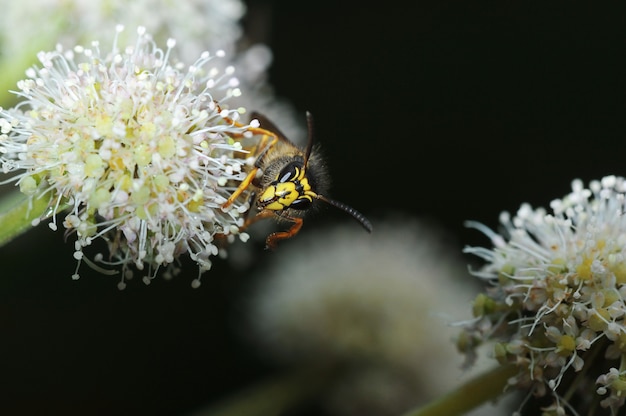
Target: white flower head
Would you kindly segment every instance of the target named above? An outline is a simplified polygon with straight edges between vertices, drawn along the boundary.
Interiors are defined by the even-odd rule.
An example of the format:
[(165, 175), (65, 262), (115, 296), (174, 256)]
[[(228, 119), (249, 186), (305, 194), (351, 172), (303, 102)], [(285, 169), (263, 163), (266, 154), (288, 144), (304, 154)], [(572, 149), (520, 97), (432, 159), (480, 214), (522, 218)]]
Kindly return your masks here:
[(469, 247), (465, 251), (479, 256), (487, 262), (476, 274), (493, 285), (476, 299), (474, 305), (475, 320), (467, 325), (458, 345), (472, 357), (474, 346), (490, 340), (498, 341), (493, 351), (501, 363), (513, 363), (519, 367), (519, 374), (513, 382), (521, 387), (530, 387), (534, 394), (540, 396), (550, 393), (555, 399), (550, 408), (558, 414), (564, 414), (574, 408), (580, 414), (587, 414), (584, 406), (596, 401), (575, 396), (561, 397), (568, 387), (575, 385), (578, 390), (603, 396), (601, 404), (615, 412), (623, 405), (626, 392), (626, 279), (626, 181), (623, 177), (607, 176), (598, 181), (592, 181), (586, 189), (580, 180), (573, 181), (571, 194), (551, 202), (551, 213), (542, 208), (534, 209), (524, 203), (514, 217), (504, 212), (500, 220), (504, 229), (501, 236), (480, 224), (469, 223), (491, 237), (492, 249)]
[[(210, 257), (219, 253), (214, 238), (237, 234), (248, 206), (243, 197), (226, 210), (220, 208), (245, 175), (246, 154), (242, 150), (241, 139), (246, 133), (246, 126), (233, 122), (244, 109), (228, 110), (228, 99), (241, 93), (232, 66), (222, 71), (213, 63), (224, 55), (204, 53), (189, 67), (170, 64), (168, 57), (175, 43), (170, 39), (165, 50), (159, 48), (143, 28), (138, 28), (135, 44), (120, 50), (115, 43), (110, 53), (102, 53), (97, 42), (89, 48), (78, 46), (68, 51), (59, 46), (55, 51), (39, 53), (40, 65), (29, 70), (27, 78), (18, 84), (21, 101), (14, 109), (0, 111), (0, 165), (5, 173), (16, 172), (15, 179), (23, 192), (34, 197), (49, 194), (53, 197), (52, 215), (65, 205), (70, 207), (62, 225), (77, 237), (75, 258), (93, 263), (83, 256), (83, 248), (90, 245), (95, 238), (104, 238), (108, 245), (110, 258), (99, 255), (95, 259), (103, 264), (123, 269), (121, 288), (131, 273), (130, 264), (145, 272), (144, 282), (148, 283), (162, 266), (171, 268), (180, 254), (187, 253), (198, 263), (201, 272), (211, 268)], [(50, 226), (56, 229), (56, 217)]]

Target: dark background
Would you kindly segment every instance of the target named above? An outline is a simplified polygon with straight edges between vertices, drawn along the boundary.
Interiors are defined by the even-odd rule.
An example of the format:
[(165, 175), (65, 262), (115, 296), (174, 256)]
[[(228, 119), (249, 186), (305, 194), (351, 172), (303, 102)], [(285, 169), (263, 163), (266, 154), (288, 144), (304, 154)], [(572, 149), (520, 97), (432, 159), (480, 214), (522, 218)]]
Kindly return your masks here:
[[(334, 180), (332, 196), (360, 209), (375, 223), (396, 212), (429, 218), (447, 227), (460, 249), (467, 244), (487, 244), (485, 237), (463, 227), (463, 220), (475, 219), (495, 228), (500, 210), (515, 211), (522, 202), (547, 206), (551, 199), (567, 194), (572, 178), (598, 179), (607, 174), (625, 174), (626, 16), (621, 8), (593, 3), (529, 1), (509, 2), (340, 2), (251, 1), (247, 25), (274, 49), (274, 62), (269, 75), (277, 93), (291, 102), (301, 115), (308, 109), (315, 115), (317, 135), (324, 147)], [(74, 270), (71, 244), (64, 244), (61, 232), (53, 233), (44, 225), (0, 249), (3, 276), (0, 280), (0, 376), (2, 383), (0, 414), (183, 414), (258, 381), (270, 370), (236, 334), (238, 301), (248, 286), (250, 272), (270, 261), (279, 261), (280, 251), (271, 254), (258, 247), (252, 269), (235, 270), (219, 260), (196, 291), (189, 287), (197, 269), (188, 262), (182, 275), (169, 282), (158, 278), (148, 288), (136, 279), (122, 293), (116, 289), (116, 279), (96, 274), (83, 267), (79, 282), (69, 279)], [(340, 212), (329, 210), (305, 223), (302, 233), (321, 224), (352, 221)]]

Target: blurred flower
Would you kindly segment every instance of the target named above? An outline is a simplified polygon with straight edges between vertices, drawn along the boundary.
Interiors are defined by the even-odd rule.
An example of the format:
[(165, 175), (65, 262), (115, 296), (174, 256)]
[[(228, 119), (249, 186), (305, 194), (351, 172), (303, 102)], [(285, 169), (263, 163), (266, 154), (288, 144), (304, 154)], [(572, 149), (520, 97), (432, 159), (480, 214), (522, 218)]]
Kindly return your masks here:
[[(173, 1), (143, 0), (126, 1), (120, 0), (33, 0), (27, 3), (11, 2), (3, 5), (3, 12), (0, 16), (0, 49), (3, 55), (12, 56), (28, 49), (31, 43), (39, 41), (39, 35), (45, 30), (56, 30), (59, 35), (46, 41), (72, 45), (90, 42), (94, 36), (98, 37), (110, 32), (111, 26), (117, 23), (129, 27), (144, 26), (158, 44), (163, 44), (170, 38), (176, 38), (180, 44), (174, 53), (174, 59), (192, 63), (202, 51), (223, 49), (233, 56), (236, 42), (242, 35), (243, 31), (239, 23), (246, 11), (245, 4), (239, 0), (195, 0), (180, 2)], [(124, 45), (132, 40), (131, 35), (121, 34), (119, 39)], [(107, 41), (103, 40), (102, 46), (106, 48), (112, 47)], [(56, 27), (49, 27), (56, 22)]]
[[(244, 176), (245, 154), (241, 153), (241, 144), (232, 138), (244, 134), (246, 126), (236, 126), (224, 117), (235, 120), (244, 109), (226, 110), (230, 98), (241, 94), (233, 66), (221, 70), (212, 64), (223, 58), (223, 51), (213, 55), (204, 52), (192, 66), (172, 65), (168, 59), (176, 42), (168, 40), (166, 50), (159, 49), (144, 28), (139, 28), (134, 45), (118, 51), (116, 41), (110, 53), (102, 53), (97, 42), (90, 49), (79, 46), (67, 51), (61, 47), (38, 55), (41, 65), (28, 70), (28, 79), (18, 82), (19, 94), (24, 99), (14, 108), (0, 112), (0, 163), (4, 172), (18, 172), (11, 180), (17, 181), (22, 192), (36, 198), (48, 193), (54, 197), (53, 215), (65, 204), (70, 207), (62, 225), (69, 231), (76, 234), (75, 257), (96, 266), (83, 256), (83, 248), (90, 245), (95, 238), (103, 238), (108, 245), (111, 258), (107, 261), (99, 254), (95, 259), (105, 265), (120, 267), (123, 272), (120, 287), (124, 288), (124, 279), (132, 276), (129, 264), (141, 270), (148, 266), (144, 281), (148, 283), (162, 266), (168, 266), (170, 273), (178, 256), (186, 252), (198, 263), (201, 272), (211, 268), (210, 256), (217, 255), (216, 236), (236, 234), (243, 221), (241, 214), (248, 210), (249, 204), (237, 201), (226, 212), (220, 208)], [(56, 229), (56, 219), (49, 225)]]
[(519, 367), (519, 373), (511, 383), (539, 397), (551, 396), (553, 400), (545, 405), (543, 414), (601, 414), (599, 404), (613, 414), (623, 407), (626, 390), (626, 329), (624, 322), (626, 311), (626, 221), (625, 210), (626, 180), (620, 177), (608, 176), (598, 181), (592, 181), (586, 189), (580, 180), (573, 181), (571, 194), (551, 202), (551, 214), (541, 208), (533, 209), (525, 203), (513, 218), (506, 212), (501, 215), (502, 236), (473, 221), (470, 225), (486, 233), (493, 245), (492, 249), (471, 247), (464, 250), (485, 259), (486, 265), (475, 274), (490, 284), (486, 292), (478, 295), (474, 303), (474, 320), (468, 323), (459, 341), (460, 348), (466, 351), (471, 362), (476, 345), (495, 339), (494, 355), (501, 364), (512, 363)]
[(396, 414), (446, 391), (460, 380), (462, 360), (451, 341), (456, 329), (446, 325), (461, 316), (478, 289), (460, 278), (467, 273), (454, 247), (446, 242), (444, 234), (431, 227), (411, 220), (376, 224), (376, 232), (370, 237), (351, 224), (334, 229), (308, 233), (281, 249), (282, 257), (264, 273), (252, 298), (249, 314), (253, 328), (252, 335), (255, 345), (262, 343), (277, 360), (303, 366), (337, 364), (346, 370), (338, 380), (334, 380), (327, 403), (336, 415), (360, 414), (377, 415)]

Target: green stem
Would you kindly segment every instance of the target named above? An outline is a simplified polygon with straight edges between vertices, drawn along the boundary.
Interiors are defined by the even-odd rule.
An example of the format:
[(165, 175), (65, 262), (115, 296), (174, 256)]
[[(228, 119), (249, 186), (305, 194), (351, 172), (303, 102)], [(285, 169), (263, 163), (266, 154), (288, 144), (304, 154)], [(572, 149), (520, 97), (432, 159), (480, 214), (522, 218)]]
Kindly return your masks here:
[(18, 192), (6, 194), (0, 202), (0, 247), (32, 228), (32, 221), (42, 216), (49, 205), (50, 197), (46, 196), (39, 198), (31, 198)]
[(307, 399), (312, 397), (328, 384), (329, 380), (335, 372), (328, 369), (314, 369), (281, 376), (263, 383), (240, 394), (219, 404), (195, 412), (191, 416), (262, 416), (283, 414), (287, 410)]
[(401, 416), (439, 416), (443, 415), (450, 416), (461, 415), (473, 409), (478, 406), (496, 398), (503, 394), (508, 379), (518, 373), (518, 368), (512, 365), (497, 367), (475, 378), (470, 380), (455, 390), (418, 409), (414, 409)]

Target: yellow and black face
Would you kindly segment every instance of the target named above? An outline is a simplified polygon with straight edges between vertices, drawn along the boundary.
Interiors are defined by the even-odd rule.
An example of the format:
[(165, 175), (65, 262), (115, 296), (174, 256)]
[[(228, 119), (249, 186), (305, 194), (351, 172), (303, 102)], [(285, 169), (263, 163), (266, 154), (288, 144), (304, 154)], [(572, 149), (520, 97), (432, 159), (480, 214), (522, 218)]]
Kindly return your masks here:
[(316, 195), (311, 189), (306, 173), (306, 167), (300, 162), (291, 162), (282, 168), (277, 178), (270, 183), (259, 197), (257, 202), (260, 209), (267, 209), (275, 211), (280, 211), (288, 208), (292, 209), (301, 210), (309, 209)]

